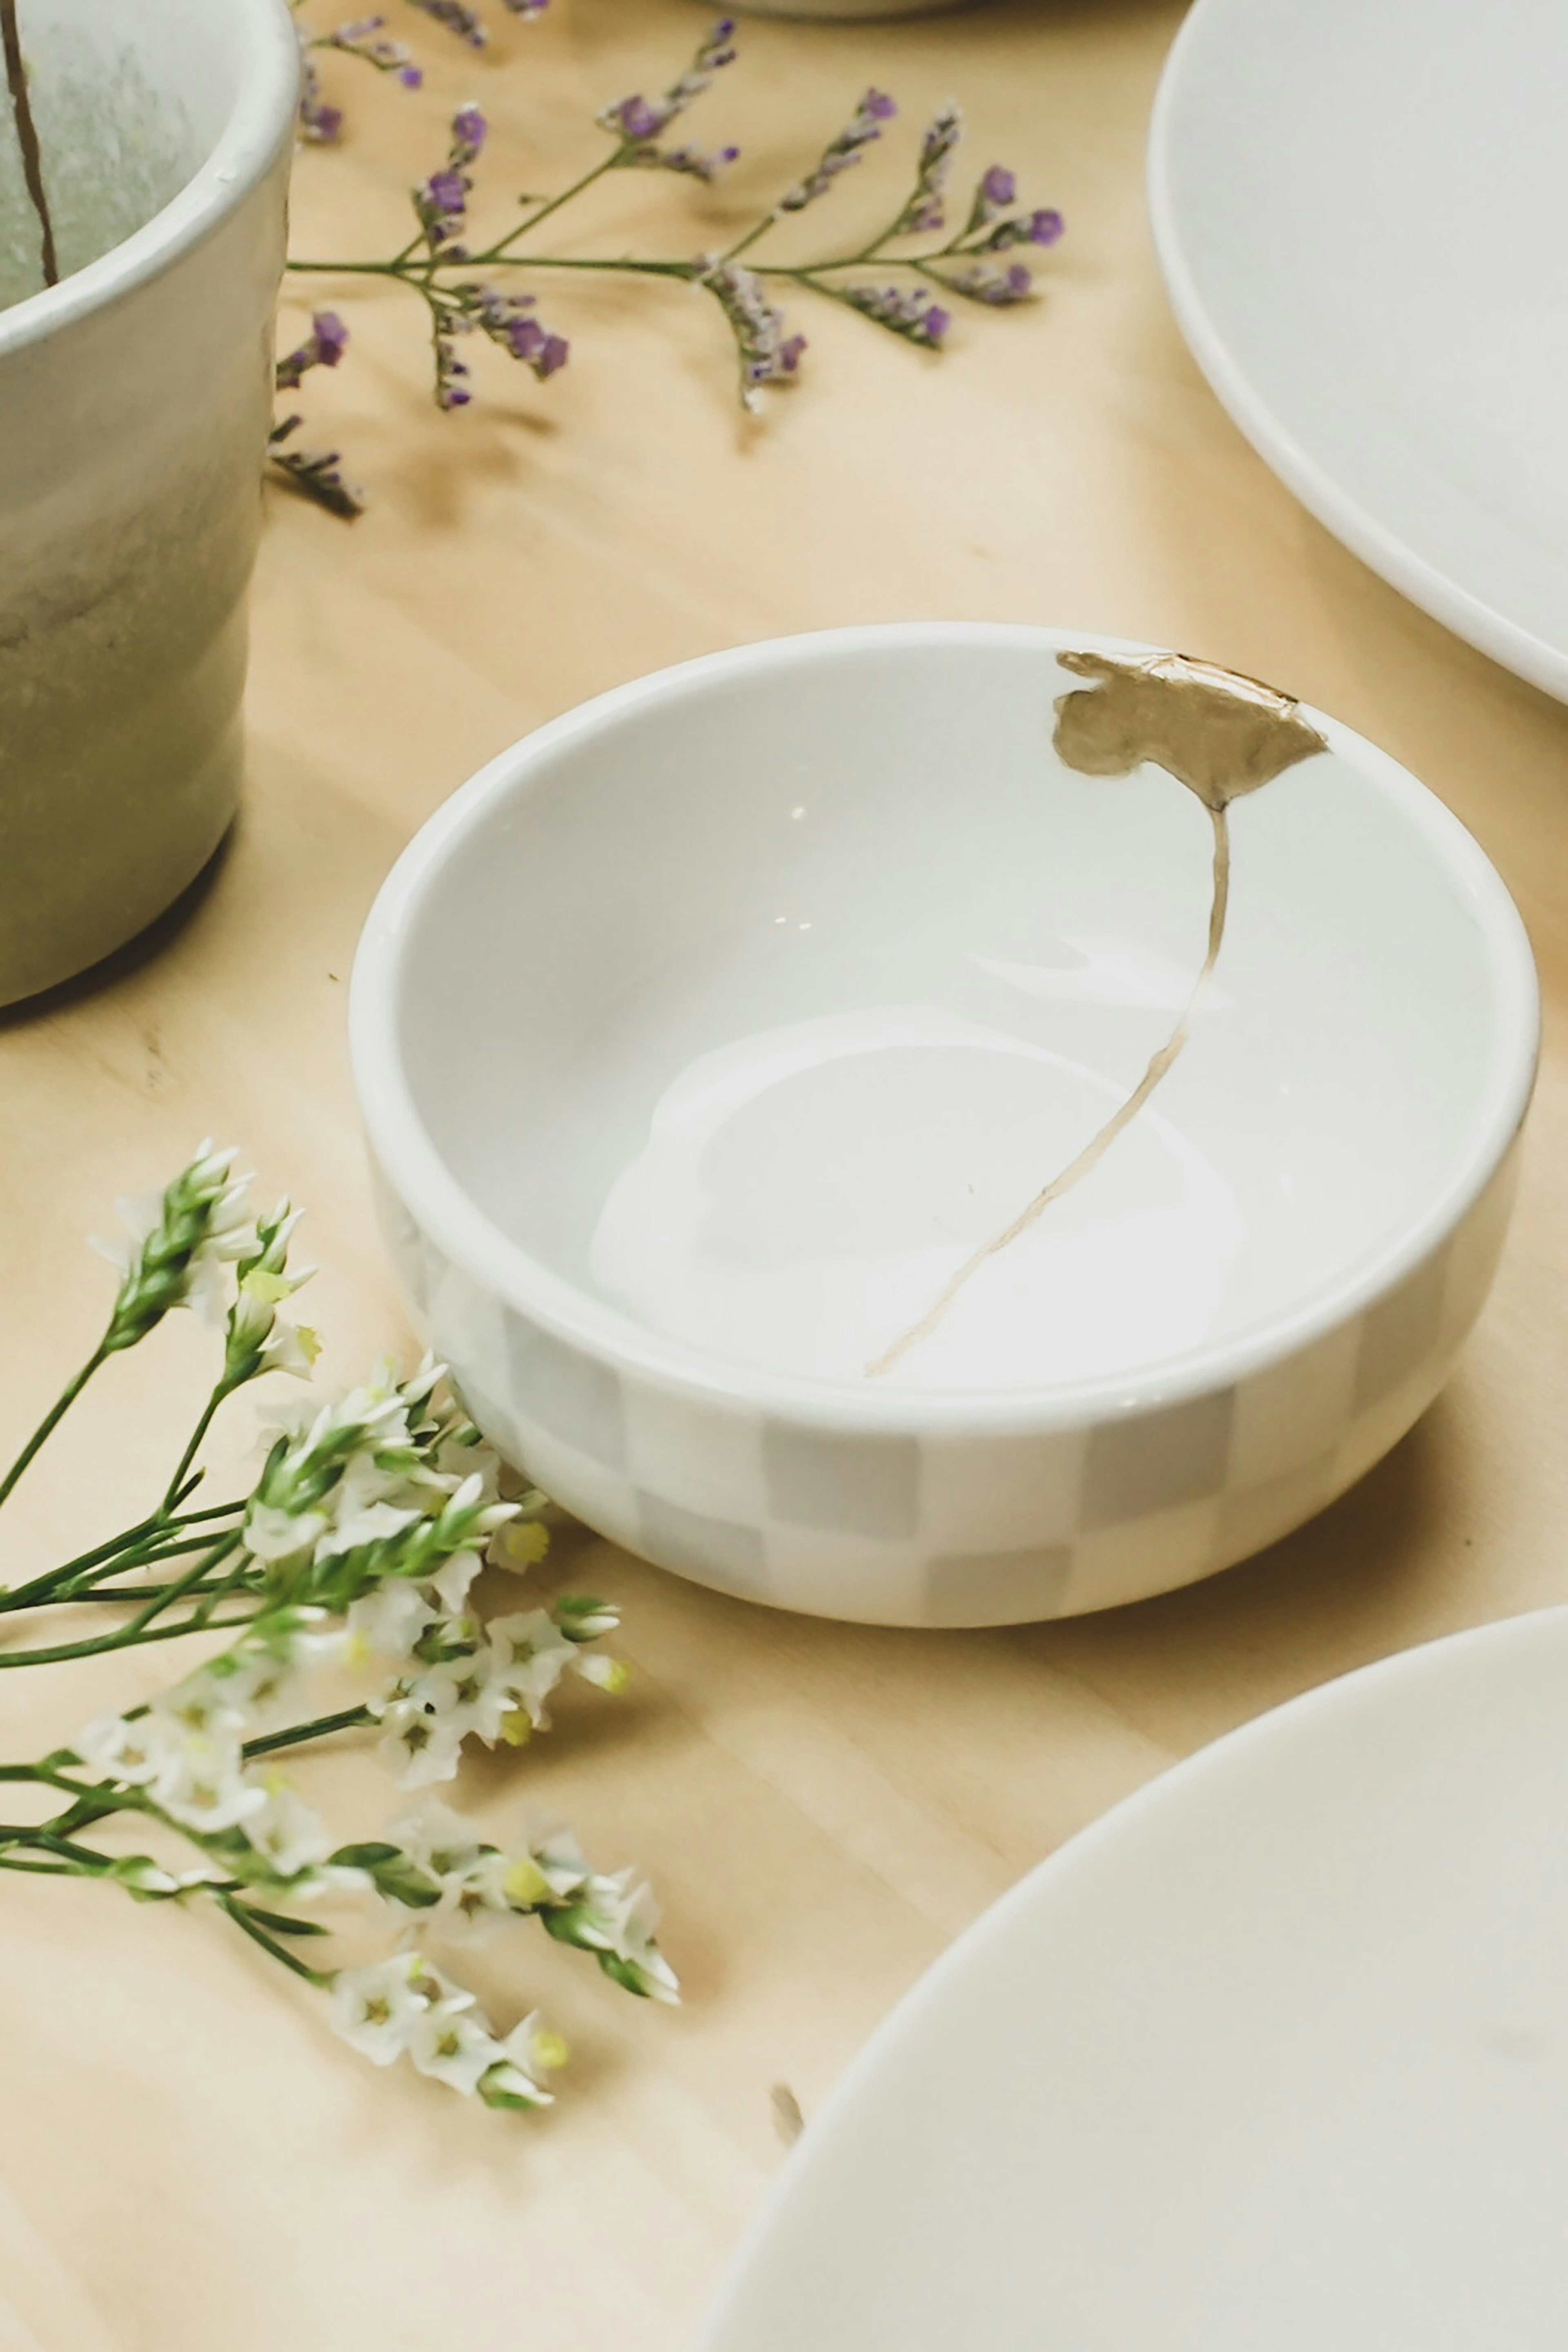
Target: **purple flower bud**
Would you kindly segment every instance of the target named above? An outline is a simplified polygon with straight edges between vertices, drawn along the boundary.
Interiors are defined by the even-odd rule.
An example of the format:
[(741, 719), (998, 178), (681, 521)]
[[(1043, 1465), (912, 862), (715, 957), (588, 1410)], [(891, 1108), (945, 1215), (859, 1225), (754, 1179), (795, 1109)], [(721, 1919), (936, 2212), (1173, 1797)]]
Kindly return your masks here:
[(350, 339), (349, 331), (339, 315), (331, 311), (323, 311), (313, 314), (312, 328), (319, 362), (330, 368), (334, 368), (340, 363)]
[(552, 374), (566, 363), (569, 354), (569, 342), (557, 333), (548, 333), (545, 338), (543, 348), (533, 362), (536, 375), (542, 380)]
[(635, 141), (644, 141), (655, 138), (663, 127), (663, 120), (658, 110), (641, 95), (633, 95), (621, 101), (614, 110), (615, 118), (626, 137)]
[(941, 305), (932, 304), (924, 311), (921, 322), (925, 338), (932, 345), (939, 345), (952, 324), (951, 313)]
[(422, 69), (416, 66), (410, 65), (400, 69), (397, 78), (402, 87), (411, 91), (419, 89), (423, 87), (424, 78)]
[(325, 101), (321, 95), (320, 81), (308, 55), (304, 61), (304, 79), (300, 108), (300, 129), (304, 139), (311, 143), (336, 144), (340, 137), (343, 118), (341, 109)]
[(1029, 224), (1029, 241), (1040, 247), (1049, 247), (1055, 244), (1064, 233), (1065, 222), (1061, 214), (1054, 209), (1038, 209), (1031, 215)]
[(807, 340), (804, 334), (796, 333), (785, 339), (780, 346), (778, 353), (778, 367), (783, 373), (793, 376), (797, 373), (801, 356), (807, 346)]
[(1009, 267), (1005, 272), (1004, 280), (1008, 299), (1016, 301), (1024, 299), (1032, 290), (1033, 280), (1029, 269), (1019, 262)]
[(860, 103), (860, 110), (875, 121), (886, 121), (895, 117), (897, 112), (896, 101), (889, 95), (872, 87), (865, 92)]
[(464, 211), (467, 191), (463, 179), (456, 170), (443, 169), (432, 174), (426, 183), (425, 192), (433, 211), (446, 217), (460, 217)]
[(479, 108), (470, 105), (460, 110), (453, 118), (452, 130), (455, 141), (477, 155), (484, 143), (488, 131), (487, 120)]
[(987, 169), (980, 184), (981, 193), (987, 205), (1000, 208), (1010, 205), (1016, 199), (1016, 186), (1015, 174), (1005, 167), (993, 165)]

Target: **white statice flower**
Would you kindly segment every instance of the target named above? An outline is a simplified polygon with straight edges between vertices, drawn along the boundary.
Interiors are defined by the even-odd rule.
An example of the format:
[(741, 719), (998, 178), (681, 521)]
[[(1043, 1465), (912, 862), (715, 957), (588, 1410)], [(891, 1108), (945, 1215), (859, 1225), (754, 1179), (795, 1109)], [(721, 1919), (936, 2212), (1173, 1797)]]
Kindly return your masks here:
[(308, 1866), (289, 1885), (289, 1899), (295, 1903), (315, 1903), (336, 1897), (360, 1896), (374, 1892), (374, 1881), (368, 1872), (356, 1866), (330, 1863)]
[(525, 1573), (547, 1556), (551, 1542), (550, 1529), (539, 1521), (519, 1517), (502, 1527), (491, 1539), (487, 1555), (489, 1565), (509, 1569), (516, 1573)]
[(342, 1499), (342, 1484), (333, 1496), (334, 1509), (331, 1522), (316, 1542), (315, 1558), (320, 1561), (375, 1544), (391, 1541), (415, 1526), (422, 1516), (417, 1508), (399, 1507), (384, 1498), (347, 1504)]
[(591, 1877), (586, 1860), (574, 1835), (562, 1824), (535, 1829), (523, 1851), (510, 1857), (509, 1894), (511, 1900), (518, 1901), (516, 1888), (523, 1883), (524, 1867), (542, 1879), (551, 1899), (562, 1901), (576, 1894)]
[[(209, 1139), (200, 1145), (190, 1164), (162, 1192), (116, 1201), (124, 1239), (95, 1240), (92, 1245), (115, 1266), (121, 1277), (121, 1306), (132, 1289), (143, 1286), (142, 1308), (154, 1318), (174, 1306), (187, 1305), (210, 1324), (220, 1324), (225, 1317), (229, 1267), (257, 1252), (259, 1235), (246, 1200), (250, 1178), (231, 1175), (236, 1151), (215, 1152)], [(160, 1252), (161, 1268), (151, 1283), (146, 1244), (162, 1233), (184, 1252), (183, 1263)]]
[(303, 1802), (279, 1774), (268, 1774), (261, 1780), (266, 1800), (244, 1823), (247, 1840), (280, 1877), (290, 1879), (325, 1864), (334, 1843), (320, 1815)]
[(438, 1487), (454, 1495), (477, 1477), (479, 1482), (478, 1497), (487, 1505), (500, 1500), (501, 1463), (499, 1455), (479, 1439), (471, 1423), (443, 1435), (426, 1456), (423, 1474)]
[(334, 1979), (331, 1997), (332, 2024), (341, 2036), (373, 2063), (383, 2066), (393, 2063), (406, 2049), (412, 2029), (430, 2004), (420, 1987), (426, 1979), (425, 1964), (418, 1954), (408, 1952), (363, 1967), (339, 1969)]
[(482, 1853), (463, 1871), (447, 1874), (442, 1884), (439, 1901), (424, 1918), (429, 1932), (454, 1937), (471, 1937), (487, 1932), (507, 1917), (513, 1907), (508, 1892), (510, 1865), (506, 1855), (493, 1849)]
[(127, 1786), (149, 1786), (166, 1767), (172, 1751), (183, 1744), (182, 1734), (163, 1717), (150, 1713), (132, 1720), (115, 1714), (100, 1715), (77, 1738), (76, 1751), (85, 1763)]
[(266, 1789), (246, 1779), (238, 1740), (201, 1732), (187, 1732), (177, 1747), (171, 1748), (151, 1786), (153, 1798), (174, 1821), (199, 1832), (213, 1833), (242, 1825), (263, 1810), (268, 1802)]
[(630, 1670), (624, 1661), (597, 1653), (577, 1650), (571, 1660), (571, 1669), (585, 1680), (613, 1696), (618, 1696), (627, 1688), (630, 1681)]
[(177, 1725), (184, 1735), (205, 1735), (217, 1741), (231, 1740), (245, 1729), (247, 1717), (238, 1691), (228, 1689), (226, 1678), (205, 1667), (186, 1677), (159, 1696), (153, 1706), (152, 1715)]
[(466, 1934), (505, 1915), (510, 1907), (505, 1890), (506, 1857), (479, 1836), (472, 1825), (445, 1805), (432, 1800), (421, 1811), (392, 1825), (387, 1839), (398, 1846), (417, 1873), (436, 1885), (439, 1897), (434, 1907), (416, 1906), (422, 1925), (438, 1933)]
[(387, 1830), (388, 1841), (397, 1845), (416, 1868), (438, 1881), (463, 1872), (483, 1853), (487, 1844), (468, 1821), (437, 1800), (426, 1800), (416, 1811), (400, 1819)]
[(318, 1396), (281, 1396), (269, 1399), (258, 1409), (256, 1423), (256, 1450), (263, 1456), (268, 1455), (280, 1438), (291, 1447), (298, 1447), (316, 1424), (322, 1410)]
[(313, 1548), (328, 1531), (331, 1523), (325, 1511), (312, 1507), (298, 1509), (252, 1497), (242, 1528), (244, 1547), (257, 1559), (267, 1564), (291, 1559)]
[(300, 1216), (285, 1203), (258, 1229), (258, 1251), (240, 1276), (227, 1321), (225, 1371), (237, 1383), (273, 1370), (309, 1379), (321, 1350), (319, 1339), (308, 1327), (284, 1324), (279, 1318), (279, 1308), (312, 1277), (313, 1268), (288, 1269), (286, 1254)]
[(460, 1724), (463, 1735), (475, 1734), (490, 1746), (502, 1737), (506, 1720), (516, 1706), (513, 1691), (493, 1650), (488, 1648), (470, 1651), (426, 1668), (409, 1686), (409, 1696), (430, 1712)]
[(416, 1643), (437, 1618), (437, 1612), (422, 1589), (409, 1579), (390, 1575), (349, 1606), (346, 1617), (349, 1663), (363, 1664), (374, 1657), (403, 1664), (412, 1659)]
[(402, 1787), (415, 1789), (456, 1777), (468, 1725), (454, 1712), (435, 1713), (403, 1691), (389, 1697), (369, 1702), (372, 1712), (379, 1716), (384, 1731), (376, 1753)]
[(111, 1873), (117, 1882), (135, 1893), (151, 1896), (168, 1896), (179, 1892), (183, 1885), (201, 1880), (202, 1873), (182, 1878), (145, 1855), (133, 1855), (121, 1859), (111, 1865)]
[(546, 1610), (536, 1610), (490, 1621), (487, 1632), (499, 1678), (512, 1696), (515, 1705), (536, 1730), (548, 1724), (547, 1701), (564, 1674), (576, 1663), (576, 1647), (561, 1631)]
[(568, 2063), (570, 2053), (565, 2040), (557, 2032), (544, 2027), (540, 2011), (527, 2014), (502, 2042), (509, 2062), (535, 2076), (558, 2070)]
[(585, 1948), (609, 1953), (635, 1974), (642, 1992), (648, 1998), (673, 2005), (679, 2003), (679, 1981), (653, 1938), (660, 1914), (651, 1889), (627, 1870), (605, 1876), (594, 1876), (581, 1899), (582, 1914), (574, 1939)]
[(289, 1324), (279, 1321), (274, 1324), (270, 1336), (261, 1351), (259, 1368), (260, 1373), (278, 1372), (306, 1381), (311, 1378), (321, 1349), (321, 1343), (315, 1331), (309, 1326)]
[(303, 1658), (297, 1655), (292, 1642), (280, 1647), (262, 1641), (243, 1641), (201, 1671), (201, 1678), (215, 1686), (220, 1700), (231, 1706), (249, 1732), (269, 1727), (289, 1711), (296, 1696)]
[(553, 2103), (553, 2094), (544, 2087), (542, 2076), (565, 2063), (570, 2053), (563, 2037), (543, 2028), (537, 2011), (524, 2018), (500, 2044), (500, 2057), (482, 2079), (481, 2093), (496, 2104), (542, 2108)]
[(503, 2061), (504, 2053), (469, 1993), (458, 1992), (428, 2003), (410, 2025), (407, 2044), (409, 2055), (418, 2071), (470, 2095), (491, 2067)]
[(478, 1551), (463, 1549), (451, 1554), (437, 1572), (428, 1580), (429, 1587), (447, 1616), (457, 1618), (462, 1616), (469, 1591), (483, 1564)]

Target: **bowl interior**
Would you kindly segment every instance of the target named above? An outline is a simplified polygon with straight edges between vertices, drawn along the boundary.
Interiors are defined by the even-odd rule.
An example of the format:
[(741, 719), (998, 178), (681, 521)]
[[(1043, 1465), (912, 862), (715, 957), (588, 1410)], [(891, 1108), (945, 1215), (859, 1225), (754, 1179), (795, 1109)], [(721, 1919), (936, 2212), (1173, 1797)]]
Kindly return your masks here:
[[(1184, 1018), (1210, 932), (1215, 838), (1205, 805), (1159, 768), (1100, 779), (1068, 770), (1052, 749), (1054, 698), (1077, 685), (1037, 632), (796, 640), (632, 688), (532, 740), (477, 788), (409, 898), (395, 1016), (411, 1104), (448, 1171), (500, 1233), (556, 1276), (656, 1332), (736, 1364), (857, 1383), (972, 1254), (1007, 1226), (1111, 1118)], [(1230, 806), (1230, 895), (1220, 957), (1170, 1070), (1089, 1174), (973, 1275), (933, 1329), (879, 1377), (894, 1388), (1037, 1389), (1141, 1371), (1274, 1323), (1349, 1278), (1473, 1181), (1530, 1050), (1527, 965), (1510, 904), (1479, 853), (1430, 795), (1359, 740), (1334, 730), (1333, 746)]]
[[(247, 27), (259, 13), (253, 4), (239, 9), (230, 0), (135, 0), (135, 5), (105, 5), (105, 0), (19, 0), (18, 15), (42, 172), (63, 275), (71, 275), (122, 242), (172, 201), (214, 149), (235, 105), (247, 66)], [(0, 77), (0, 309), (37, 293), (43, 286), (38, 223), (26, 190), (11, 103)]]

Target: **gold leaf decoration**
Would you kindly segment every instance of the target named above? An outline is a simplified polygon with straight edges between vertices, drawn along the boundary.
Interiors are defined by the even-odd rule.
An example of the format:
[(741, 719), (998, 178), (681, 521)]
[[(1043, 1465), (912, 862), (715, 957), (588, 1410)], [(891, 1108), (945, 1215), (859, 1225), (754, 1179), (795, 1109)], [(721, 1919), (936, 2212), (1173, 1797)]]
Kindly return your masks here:
[(1268, 782), (1289, 767), (1328, 748), (1327, 739), (1302, 716), (1299, 702), (1268, 686), (1215, 665), (1172, 653), (1141, 658), (1068, 651), (1058, 656), (1060, 667), (1096, 683), (1058, 698), (1055, 747), (1066, 765), (1083, 774), (1124, 776), (1144, 761), (1159, 765), (1191, 790), (1213, 812)]

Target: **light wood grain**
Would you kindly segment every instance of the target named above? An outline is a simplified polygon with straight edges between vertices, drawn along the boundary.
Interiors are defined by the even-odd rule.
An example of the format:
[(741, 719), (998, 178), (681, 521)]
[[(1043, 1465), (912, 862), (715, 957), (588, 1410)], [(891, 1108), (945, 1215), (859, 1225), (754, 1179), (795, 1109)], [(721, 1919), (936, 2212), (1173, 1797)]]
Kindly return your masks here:
[[(1037, 309), (963, 322), (941, 362), (803, 304), (810, 377), (755, 425), (733, 414), (730, 357), (698, 297), (632, 285), (548, 289), (547, 311), (574, 339), (571, 369), (543, 388), (492, 354), (474, 412), (443, 420), (426, 408), (417, 313), (394, 289), (343, 299), (356, 345), (339, 378), (310, 380), (311, 439), (340, 441), (374, 504), (353, 531), (282, 498), (272, 504), (257, 597), (249, 799), (213, 886), (142, 961), (4, 1024), (0, 1211), (7, 1340), (0, 1402), (16, 1435), (97, 1333), (106, 1286), (80, 1250), (116, 1192), (155, 1183), (205, 1132), (241, 1140), (265, 1181), (307, 1202), (330, 1378), (406, 1344), (372, 1225), (343, 1045), (343, 988), (360, 921), (395, 851), (465, 774), (526, 729), (598, 688), (714, 646), (823, 624), (933, 614), (1070, 623), (1165, 642), (1266, 677), (1341, 716), (1413, 766), (1476, 831), (1520, 898), (1543, 969), (1548, 1042), (1517, 1225), (1496, 1297), (1448, 1392), (1390, 1461), (1312, 1528), (1214, 1583), (1126, 1612), (1022, 1632), (914, 1635), (789, 1621), (704, 1593), (574, 1535), (549, 1572), (620, 1601), (637, 1682), (618, 1707), (584, 1692), (550, 1741), (471, 1773), (462, 1800), (503, 1826), (531, 1805), (569, 1812), (596, 1856), (652, 1870), (689, 2001), (675, 2017), (619, 1999), (575, 1958), (526, 1935), (483, 1948), (477, 1973), (500, 2014), (541, 1999), (578, 2053), (557, 2115), (536, 2126), (492, 2118), (411, 2075), (375, 2074), (330, 2039), (313, 2001), (213, 1922), (139, 1910), (108, 1892), (9, 1881), (0, 1892), (0, 2343), (6, 2352), (333, 2352), (489, 2344), (668, 2352), (688, 2343), (718, 2273), (783, 2158), (769, 2093), (787, 2082), (810, 2118), (875, 2022), (969, 1918), (1062, 1840), (1177, 1758), (1276, 1702), (1373, 1656), (1568, 1592), (1560, 1397), (1568, 1193), (1563, 1000), (1568, 982), (1568, 716), (1419, 616), (1316, 529), (1241, 443), (1194, 373), (1161, 297), (1144, 223), (1141, 159), (1149, 97), (1180, 10), (1166, 0), (1025, 0), (903, 26), (744, 26), (744, 58), (709, 112), (745, 147), (734, 199), (785, 176), (874, 78), (916, 119), (952, 91), (968, 106), (975, 166), (1005, 160), (1070, 222)], [(295, 197), (299, 248), (350, 253), (397, 234), (415, 121), (476, 90), (501, 123), (491, 184), (507, 192), (589, 152), (591, 105), (653, 81), (703, 22), (678, 0), (559, 0), (541, 26), (507, 33), (485, 66), (442, 48), (427, 100), (342, 73), (356, 131), (344, 152), (304, 157)], [(199, 1335), (184, 1327), (108, 1375), (53, 1464), (17, 1495), (6, 1559), (22, 1566), (103, 1525), (178, 1444), (202, 1384)], [(165, 1671), (156, 1654), (128, 1667), (0, 1678), (0, 1747), (29, 1755)], [(725, 199), (628, 174), (592, 211), (600, 251), (655, 233), (675, 252), (718, 240)], [(376, 1782), (352, 1756), (320, 1769), (342, 1818), (373, 1829)], [(893, 193), (881, 160), (837, 198), (850, 219)]]

